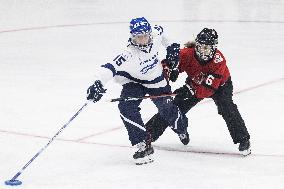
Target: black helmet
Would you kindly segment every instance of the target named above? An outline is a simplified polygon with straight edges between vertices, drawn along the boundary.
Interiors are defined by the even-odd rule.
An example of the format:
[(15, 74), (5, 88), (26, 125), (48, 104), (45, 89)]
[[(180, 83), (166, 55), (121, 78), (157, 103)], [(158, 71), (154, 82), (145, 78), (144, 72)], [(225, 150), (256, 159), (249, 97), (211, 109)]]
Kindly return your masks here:
[(218, 43), (218, 35), (216, 31), (213, 29), (205, 28), (197, 35), (196, 39), (196, 43), (197, 42), (201, 44), (212, 45), (217, 45)]
[(218, 36), (217, 32), (213, 29), (204, 28), (197, 36), (195, 40), (196, 43), (195, 48), (195, 52), (198, 58), (201, 63), (206, 63), (212, 60), (214, 56), (217, 49), (218, 40)]

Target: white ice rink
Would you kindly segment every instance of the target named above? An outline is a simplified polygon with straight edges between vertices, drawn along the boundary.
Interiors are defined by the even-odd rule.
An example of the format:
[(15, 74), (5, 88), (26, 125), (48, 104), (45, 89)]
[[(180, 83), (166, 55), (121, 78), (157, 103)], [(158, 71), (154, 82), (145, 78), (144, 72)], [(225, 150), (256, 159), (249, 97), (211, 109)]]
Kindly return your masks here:
[[(97, 67), (114, 58), (126, 44), (129, 36), (128, 23), (132, 18), (144, 16), (153, 24), (160, 24), (171, 39), (182, 44), (191, 39), (204, 27), (215, 28), (219, 35), (219, 48), (224, 54), (231, 71), (235, 94), (234, 99), (245, 121), (251, 135), (252, 155), (244, 158), (238, 155), (230, 155), (221, 153), (238, 153), (237, 146), (233, 144), (223, 120), (218, 114), (214, 103), (207, 99), (188, 112), (191, 141), (188, 146), (183, 146), (175, 134), (169, 129), (155, 144), (155, 162), (144, 166), (135, 166), (132, 161), (132, 155), (136, 149), (131, 147), (126, 131), (120, 119), (116, 103), (101, 101), (95, 104), (89, 104), (61, 134), (19, 177), (23, 184), (14, 188), (23, 189), (106, 189), (110, 188), (137, 189), (143, 188), (168, 189), (284, 189), (284, 117), (283, 113), (284, 99), (284, 0), (201, 0), (197, 1), (191, 0), (54, 0), (0, 0), (0, 189), (13, 187), (4, 185), (4, 181), (12, 178), (49, 140), (76, 112), (85, 102), (87, 88), (92, 82)], [(141, 104), (143, 117), (146, 121), (157, 111), (150, 101), (146, 100)], [(107, 87), (109, 92), (104, 98), (119, 97), (121, 86), (111, 82)], [(183, 84), (185, 77), (181, 77), (177, 83), (173, 84), (174, 88)]]

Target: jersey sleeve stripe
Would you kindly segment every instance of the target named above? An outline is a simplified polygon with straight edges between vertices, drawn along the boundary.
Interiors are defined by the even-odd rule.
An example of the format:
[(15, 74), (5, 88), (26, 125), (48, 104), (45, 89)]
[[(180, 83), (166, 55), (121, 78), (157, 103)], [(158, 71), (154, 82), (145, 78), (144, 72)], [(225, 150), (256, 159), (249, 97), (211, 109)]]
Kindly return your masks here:
[(114, 77), (116, 74), (116, 70), (112, 64), (108, 63), (107, 64), (100, 66), (106, 68), (112, 71)]

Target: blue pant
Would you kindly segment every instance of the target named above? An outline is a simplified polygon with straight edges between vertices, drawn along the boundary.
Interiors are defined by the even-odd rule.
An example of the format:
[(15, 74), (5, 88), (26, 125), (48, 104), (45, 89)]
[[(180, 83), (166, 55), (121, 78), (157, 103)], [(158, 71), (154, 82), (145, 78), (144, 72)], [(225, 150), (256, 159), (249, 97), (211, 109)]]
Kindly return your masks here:
[[(149, 135), (146, 131), (145, 126), (141, 117), (140, 110), (142, 109), (138, 106), (141, 104), (142, 100), (135, 100), (131, 101), (123, 101), (118, 104), (118, 107), (120, 111), (120, 116), (124, 123), (129, 135), (129, 139), (133, 145), (148, 139)], [(164, 97), (160, 98), (152, 99), (152, 101), (158, 109), (158, 111), (162, 118), (168, 122), (170, 127), (177, 133), (185, 133), (187, 128), (187, 120), (183, 119), (183, 117), (179, 111), (176, 105), (173, 104), (171, 97)], [(141, 97), (147, 94), (154, 96), (171, 93), (170, 86), (163, 87), (159, 88), (147, 88), (140, 84), (136, 83), (128, 83), (124, 85), (121, 93), (121, 97)]]

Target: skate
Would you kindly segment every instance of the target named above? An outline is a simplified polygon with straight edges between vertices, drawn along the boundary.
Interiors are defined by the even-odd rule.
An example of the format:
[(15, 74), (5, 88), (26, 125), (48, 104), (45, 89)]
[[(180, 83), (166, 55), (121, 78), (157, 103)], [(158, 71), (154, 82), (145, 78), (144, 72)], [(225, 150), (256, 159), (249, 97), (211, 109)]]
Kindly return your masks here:
[(184, 133), (186, 134), (178, 134), (179, 137), (181, 142), (185, 145), (187, 145), (188, 144), (190, 140), (188, 132)]
[(240, 142), (239, 146), (239, 150), (243, 156), (247, 156), (251, 154), (250, 143), (250, 141), (249, 140), (245, 140), (241, 142)]
[(150, 145), (152, 144), (146, 144), (146, 142), (142, 141), (144, 142), (141, 142), (136, 145), (138, 149), (138, 150), (133, 156), (134, 161), (136, 165), (140, 165), (150, 163), (151, 163), (155, 160), (152, 157), (153, 152), (154, 154), (154, 150), (152, 146)]

